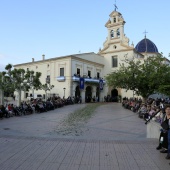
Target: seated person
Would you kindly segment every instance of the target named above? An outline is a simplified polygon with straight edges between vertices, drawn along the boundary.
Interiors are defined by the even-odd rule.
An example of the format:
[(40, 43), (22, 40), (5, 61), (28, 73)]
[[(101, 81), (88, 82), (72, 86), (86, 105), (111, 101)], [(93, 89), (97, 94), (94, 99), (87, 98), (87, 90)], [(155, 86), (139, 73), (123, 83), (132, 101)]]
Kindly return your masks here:
[(157, 122), (162, 123), (163, 119), (165, 115), (165, 110), (163, 109), (161, 109), (155, 116), (153, 119)]
[(143, 105), (139, 108), (138, 113), (140, 118), (143, 118), (144, 114), (147, 112), (147, 108), (145, 104), (141, 104)]
[(152, 106), (150, 111), (148, 113), (150, 118), (152, 116), (156, 113), (156, 108), (153, 106)]

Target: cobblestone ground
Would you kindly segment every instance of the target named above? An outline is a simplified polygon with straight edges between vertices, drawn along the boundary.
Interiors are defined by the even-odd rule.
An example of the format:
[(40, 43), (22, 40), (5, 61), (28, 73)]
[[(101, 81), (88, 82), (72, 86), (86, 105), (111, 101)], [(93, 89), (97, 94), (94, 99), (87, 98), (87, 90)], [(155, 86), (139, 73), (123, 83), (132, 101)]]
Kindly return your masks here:
[[(91, 118), (82, 124), (76, 124), (79, 128), (72, 129), (69, 133), (62, 123), (69, 115), (79, 109), (84, 108), (87, 104), (74, 105), (68, 106), (48, 112), (18, 117), (14, 117), (7, 119), (0, 120), (0, 170), (153, 170), (166, 170), (170, 169), (169, 161), (164, 159), (166, 155), (161, 153), (155, 149), (159, 141), (152, 139), (146, 139), (146, 126), (143, 120), (139, 119), (136, 114), (128, 110), (123, 109), (120, 104), (114, 103), (107, 103), (107, 104), (99, 106), (95, 111)], [(60, 133), (59, 129), (65, 128), (66, 133)]]

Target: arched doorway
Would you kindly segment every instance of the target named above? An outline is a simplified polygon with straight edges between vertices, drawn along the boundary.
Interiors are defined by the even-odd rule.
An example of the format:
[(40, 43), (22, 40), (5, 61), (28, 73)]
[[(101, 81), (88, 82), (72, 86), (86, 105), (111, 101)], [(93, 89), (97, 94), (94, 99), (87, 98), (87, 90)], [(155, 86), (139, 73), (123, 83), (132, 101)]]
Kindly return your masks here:
[(92, 96), (92, 90), (91, 86), (87, 86), (86, 88), (85, 97), (85, 102), (88, 102), (86, 103), (91, 102)]
[(118, 90), (117, 89), (113, 89), (111, 92), (111, 101), (114, 102), (118, 102)]
[(80, 91), (79, 86), (80, 85), (76, 86), (75, 93), (75, 97), (79, 97), (80, 95)]
[(78, 103), (80, 98), (80, 90), (79, 86), (80, 85), (76, 86), (75, 93), (75, 103)]
[(96, 89), (96, 99), (98, 99), (97, 103), (98, 102), (100, 101), (100, 90), (98, 86)]

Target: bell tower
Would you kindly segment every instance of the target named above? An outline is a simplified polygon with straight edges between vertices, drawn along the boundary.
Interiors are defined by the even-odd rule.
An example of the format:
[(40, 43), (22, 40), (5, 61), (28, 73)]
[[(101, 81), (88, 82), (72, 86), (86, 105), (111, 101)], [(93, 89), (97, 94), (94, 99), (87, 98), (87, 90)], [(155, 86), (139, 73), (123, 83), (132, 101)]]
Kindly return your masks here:
[(122, 16), (119, 12), (115, 11), (113, 11), (110, 15), (110, 17), (108, 21), (105, 25), (105, 26), (108, 30), (108, 40), (113, 41), (118, 40), (122, 40), (122, 39), (124, 35), (124, 26), (125, 22)]
[(126, 22), (125, 21), (121, 13), (117, 11), (116, 12), (117, 7), (115, 4), (115, 9), (109, 16), (109, 20), (106, 22), (105, 27), (107, 28), (108, 34), (106, 38), (106, 40), (103, 44), (103, 50), (102, 48), (99, 52), (99, 54), (106, 53), (110, 47), (111, 46), (116, 50), (118, 46), (120, 48), (118, 49), (125, 48), (129, 48), (129, 38), (126, 37), (124, 33), (124, 26)]

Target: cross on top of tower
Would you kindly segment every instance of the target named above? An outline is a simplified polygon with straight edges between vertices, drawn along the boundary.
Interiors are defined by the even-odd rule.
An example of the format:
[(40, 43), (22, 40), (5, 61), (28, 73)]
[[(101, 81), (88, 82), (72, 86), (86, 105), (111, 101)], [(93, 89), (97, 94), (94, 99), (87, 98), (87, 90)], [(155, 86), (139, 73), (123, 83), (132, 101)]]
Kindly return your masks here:
[(145, 32), (143, 32), (145, 35), (145, 39), (146, 37), (146, 35), (148, 32), (147, 33), (145, 29)]
[(115, 5), (114, 3), (115, 8), (115, 12), (117, 8), (118, 10), (118, 7), (116, 5), (116, 0), (115, 1)]

